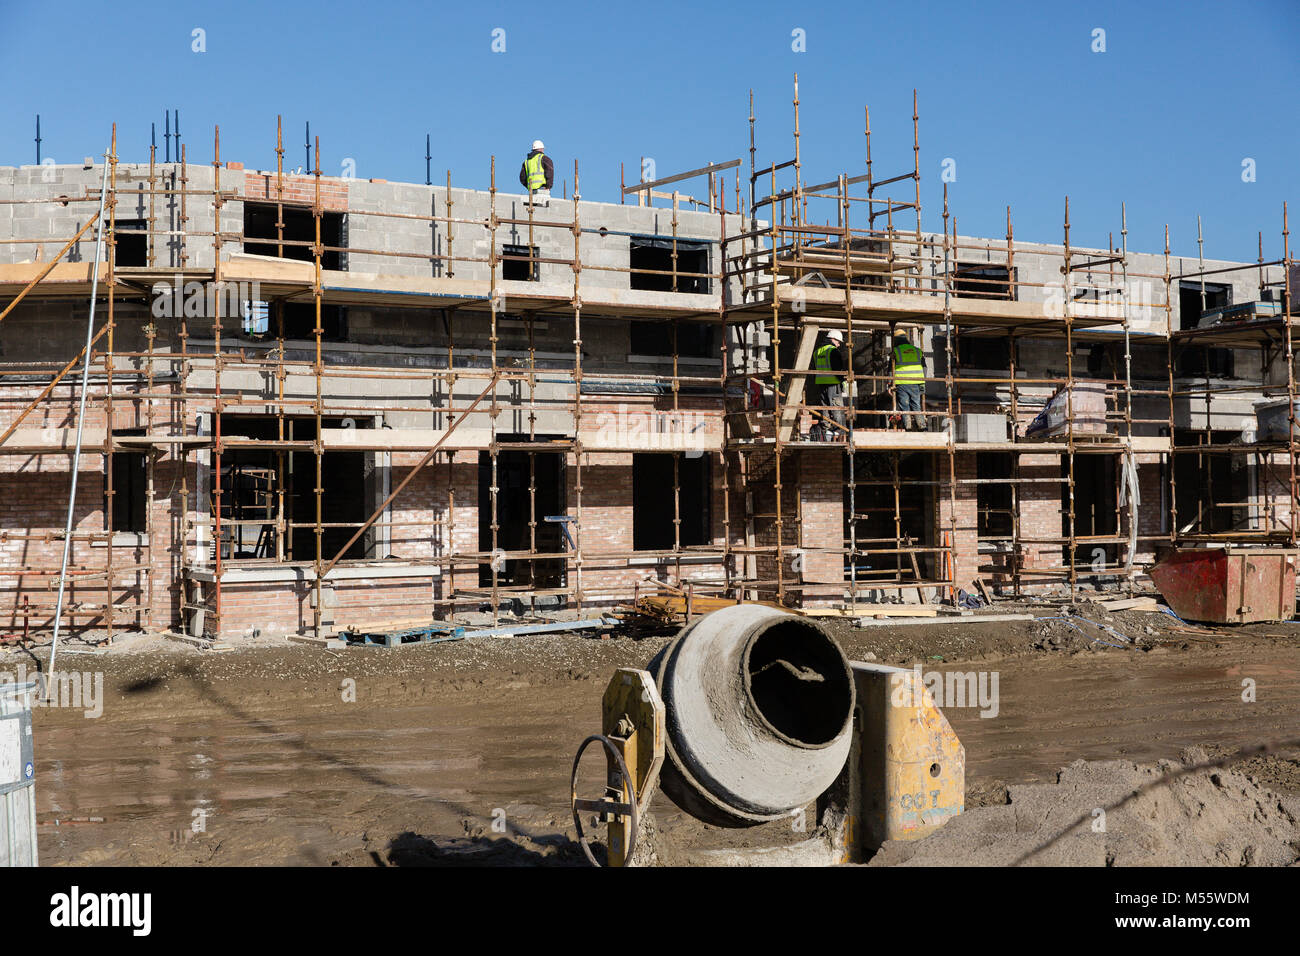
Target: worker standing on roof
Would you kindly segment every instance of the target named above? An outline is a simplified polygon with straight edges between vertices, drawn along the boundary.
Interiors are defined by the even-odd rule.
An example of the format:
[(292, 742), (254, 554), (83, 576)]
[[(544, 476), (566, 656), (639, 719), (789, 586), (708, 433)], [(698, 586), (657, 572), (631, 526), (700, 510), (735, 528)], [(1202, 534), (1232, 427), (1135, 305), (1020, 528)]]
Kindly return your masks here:
[(544, 152), (545, 147), (541, 140), (534, 140), (531, 149), (522, 165), (519, 178), (521, 185), (528, 189), (530, 194), (539, 198), (549, 198), (549, 192), (553, 185), (554, 173), (553, 162)]
[[(833, 329), (827, 333), (827, 341), (815, 350), (814, 357), (814, 367), (817, 373), (814, 378), (816, 404), (824, 407), (816, 413), (818, 420), (814, 434), (820, 436), (820, 440), (840, 441), (846, 439), (845, 416), (843, 409), (843, 375), (847, 367), (841, 351), (844, 336), (839, 330)], [(826, 424), (825, 420), (833, 422), (836, 427)]]
[(924, 416), (920, 414), (925, 381), (924, 359), (921, 350), (913, 344), (904, 332), (896, 332), (893, 339), (893, 378), (895, 393), (895, 410), (903, 413), (901, 417), (904, 429), (922, 431), (926, 429)]

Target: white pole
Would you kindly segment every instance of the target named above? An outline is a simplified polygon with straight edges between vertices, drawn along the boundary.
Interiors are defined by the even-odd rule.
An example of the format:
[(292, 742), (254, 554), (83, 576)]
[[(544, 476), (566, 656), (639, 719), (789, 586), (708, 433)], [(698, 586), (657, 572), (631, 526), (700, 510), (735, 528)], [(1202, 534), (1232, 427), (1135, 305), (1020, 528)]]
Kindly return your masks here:
[[(71, 483), (66, 520), (51, 654), (46, 682), (45, 700), (49, 700), (51, 684), (49, 678), (53, 675), (61, 624), (66, 584), (66, 574), (70, 553), (87, 396), (89, 371), (92, 359), (92, 346), (100, 260), (104, 236), (104, 211), (106, 199), (109, 163), (106, 153), (96, 233), (96, 250), (93, 262), (92, 290), (87, 324), (85, 350), (81, 380), (77, 433), (71, 472)], [(106, 590), (108, 603), (113, 602), (112, 581), (108, 580)], [(106, 424), (108, 441), (112, 441), (111, 422)]]

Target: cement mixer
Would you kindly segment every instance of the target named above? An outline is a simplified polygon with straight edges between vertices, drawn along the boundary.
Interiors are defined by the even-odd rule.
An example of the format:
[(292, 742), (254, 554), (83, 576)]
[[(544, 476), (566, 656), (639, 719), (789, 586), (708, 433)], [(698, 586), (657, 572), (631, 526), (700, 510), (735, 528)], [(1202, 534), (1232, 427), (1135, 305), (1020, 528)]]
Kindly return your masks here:
[[(812, 619), (762, 605), (740, 603), (691, 621), (644, 669), (620, 668), (603, 695), (601, 732), (587, 737), (578, 750), (571, 775), (571, 799), (576, 832), (589, 862), (599, 865), (583, 827), (582, 814), (594, 814), (607, 825), (607, 864), (629, 866), (651, 798), (658, 789), (690, 816), (720, 827), (749, 827), (788, 818), (817, 801), (822, 835), (809, 842), (807, 858), (823, 862), (860, 861), (886, 839), (916, 839), (940, 825), (964, 808), (964, 750), (947, 721), (908, 669), (849, 661), (831, 635)], [(578, 796), (579, 763), (588, 747), (598, 742), (606, 754), (606, 785), (603, 797), (586, 800)]]

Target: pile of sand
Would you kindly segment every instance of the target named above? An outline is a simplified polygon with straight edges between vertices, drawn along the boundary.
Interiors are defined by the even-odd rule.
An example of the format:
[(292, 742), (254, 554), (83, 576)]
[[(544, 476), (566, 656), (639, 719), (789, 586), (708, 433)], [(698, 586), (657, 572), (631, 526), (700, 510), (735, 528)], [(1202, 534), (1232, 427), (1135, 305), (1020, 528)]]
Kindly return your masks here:
[(1006, 805), (972, 808), (920, 842), (887, 841), (869, 865), (994, 865), (1115, 866), (1168, 865), (1274, 866), (1295, 864), (1300, 858), (1300, 799), (1280, 795), (1259, 785), (1254, 778), (1228, 768), (1211, 768), (1175, 775), (1191, 766), (1209, 761), (1204, 749), (1193, 747), (1182, 753), (1182, 764), (1170, 760), (1147, 766), (1125, 761), (1076, 762), (1060, 771), (1055, 784), (1010, 785)]

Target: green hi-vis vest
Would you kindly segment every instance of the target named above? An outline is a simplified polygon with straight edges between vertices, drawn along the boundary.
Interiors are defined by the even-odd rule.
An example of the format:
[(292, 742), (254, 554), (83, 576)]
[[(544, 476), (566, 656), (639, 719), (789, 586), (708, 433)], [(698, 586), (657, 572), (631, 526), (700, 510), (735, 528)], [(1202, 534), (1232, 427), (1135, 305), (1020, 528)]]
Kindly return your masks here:
[[(833, 344), (828, 342), (817, 349), (814, 355), (814, 366), (816, 370), (828, 372), (832, 371), (831, 358), (837, 347)], [(832, 374), (828, 375), (817, 375), (814, 380), (816, 385), (828, 385), (839, 384), (841, 380), (839, 375)]]
[(546, 179), (543, 161), (544, 153), (538, 152), (526, 157), (525, 164), (527, 187), (531, 192), (540, 190), (544, 188)]
[(915, 346), (909, 343), (895, 346), (893, 350), (894, 362), (894, 381), (895, 385), (908, 384), (924, 384), (925, 376), (922, 351)]

